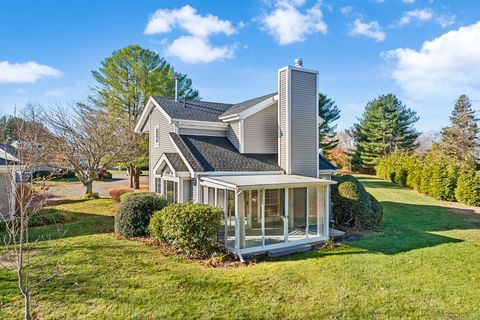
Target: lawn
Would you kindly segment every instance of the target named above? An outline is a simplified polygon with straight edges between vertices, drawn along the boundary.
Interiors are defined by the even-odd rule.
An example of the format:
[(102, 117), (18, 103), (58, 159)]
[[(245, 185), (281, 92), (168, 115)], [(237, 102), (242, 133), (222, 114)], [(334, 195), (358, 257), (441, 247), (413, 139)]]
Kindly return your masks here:
[[(68, 229), (63, 237), (52, 242), (59, 253), (49, 261), (62, 264), (62, 273), (54, 279), (41, 284), (34, 292), (36, 311), (46, 319), (158, 319), (162, 318), (285, 319), (372, 319), (408, 318), (413, 319), (480, 319), (480, 217), (467, 209), (453, 211), (448, 205), (372, 177), (362, 177), (361, 181), (385, 208), (384, 222), (377, 234), (332, 250), (314, 251), (240, 268), (207, 268), (198, 263), (167, 255), (160, 249), (137, 242), (116, 239), (112, 233), (114, 205), (110, 200), (71, 201), (50, 210), (66, 210), (75, 216), (73, 222), (60, 226)], [(21, 307), (12, 270), (0, 269), (0, 318), (18, 318)], [(59, 234), (58, 226), (34, 228), (34, 235)]]

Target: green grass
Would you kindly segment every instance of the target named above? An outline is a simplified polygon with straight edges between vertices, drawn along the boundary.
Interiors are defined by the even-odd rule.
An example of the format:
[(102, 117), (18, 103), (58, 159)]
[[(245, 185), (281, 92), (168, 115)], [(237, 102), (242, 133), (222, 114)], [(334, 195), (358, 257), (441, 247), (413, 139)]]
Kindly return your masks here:
[[(372, 177), (362, 177), (361, 181), (385, 208), (385, 217), (379, 233), (336, 249), (303, 253), (275, 261), (259, 263), (249, 267), (209, 269), (198, 263), (167, 255), (160, 249), (135, 242), (116, 239), (112, 233), (114, 204), (108, 199), (72, 202), (53, 208), (67, 211), (74, 215), (74, 221), (61, 227), (67, 229), (66, 235), (52, 243), (60, 252), (48, 262), (59, 262), (62, 266), (62, 273), (57, 277), (40, 285), (34, 292), (36, 311), (46, 319), (159, 319), (163, 318), (284, 319), (388, 319), (397, 318), (420, 319), (480, 319), (480, 219), (467, 210), (455, 213), (443, 203)], [(0, 318), (14, 318), (19, 316), (21, 305), (15, 286), (14, 272), (0, 268)], [(57, 227), (33, 228), (35, 236), (51, 233), (57, 234)], [(41, 253), (34, 261), (42, 259)]]

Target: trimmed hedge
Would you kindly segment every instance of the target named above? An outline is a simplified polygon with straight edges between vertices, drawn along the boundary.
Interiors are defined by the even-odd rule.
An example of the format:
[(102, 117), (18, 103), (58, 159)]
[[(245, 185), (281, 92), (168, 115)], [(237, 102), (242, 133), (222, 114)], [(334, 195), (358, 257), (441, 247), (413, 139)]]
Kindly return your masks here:
[(480, 190), (477, 186), (479, 178), (473, 160), (468, 160), (464, 163), (460, 162), (456, 157), (449, 155), (439, 144), (433, 144), (431, 148), (422, 160), (420, 156), (413, 154), (408, 154), (404, 152), (395, 152), (381, 159), (377, 167), (377, 176), (415, 190), (437, 199), (449, 201), (457, 201), (471, 205), (475, 203), (479, 206)]
[(337, 180), (337, 184), (332, 189), (332, 193), (333, 215), (336, 225), (350, 227), (359, 230), (375, 230), (383, 217), (383, 209), (379, 202), (371, 195), (366, 191), (362, 184), (354, 177), (350, 175), (344, 175)]
[(168, 201), (161, 196), (149, 194), (144, 194), (140, 196), (130, 197), (120, 204), (115, 215), (115, 234), (126, 237), (135, 237), (147, 235), (147, 229), (150, 222), (150, 219), (154, 212), (163, 208), (168, 205)]
[(183, 204), (172, 204), (155, 213), (152, 217), (149, 228), (149, 233), (155, 240), (169, 244), (174, 250), (189, 257), (198, 258), (204, 258), (210, 256), (219, 246), (216, 240), (216, 236), (219, 229), (223, 213), (221, 209), (207, 204), (201, 204), (185, 203)]
[(132, 191), (130, 191), (130, 192), (122, 194), (120, 197), (120, 202), (123, 202), (129, 198), (132, 197), (142, 196), (147, 195), (151, 195), (153, 196), (158, 195), (157, 193), (153, 192)]

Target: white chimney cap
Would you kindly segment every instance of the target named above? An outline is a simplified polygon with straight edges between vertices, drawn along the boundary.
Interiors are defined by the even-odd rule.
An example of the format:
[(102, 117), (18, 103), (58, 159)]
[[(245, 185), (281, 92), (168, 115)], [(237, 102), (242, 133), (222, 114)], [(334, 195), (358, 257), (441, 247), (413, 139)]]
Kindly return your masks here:
[(300, 58), (296, 58), (294, 61), (294, 63), (295, 67), (300, 68), (304, 67), (303, 66), (303, 60)]

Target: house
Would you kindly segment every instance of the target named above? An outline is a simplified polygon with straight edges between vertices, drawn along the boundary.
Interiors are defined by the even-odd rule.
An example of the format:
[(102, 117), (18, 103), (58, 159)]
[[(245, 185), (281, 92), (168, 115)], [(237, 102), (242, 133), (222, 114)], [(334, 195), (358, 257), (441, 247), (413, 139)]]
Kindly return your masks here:
[(318, 125), (321, 120), (318, 116), (318, 73), (304, 68), (298, 58), (295, 66), (287, 66), (278, 70), (278, 92), (255, 98), (236, 104), (181, 100), (158, 97), (150, 97), (134, 131), (149, 133), (150, 189), (176, 202), (199, 202), (221, 207), (225, 213), (218, 239), (228, 249), (240, 255), (309, 245), (329, 239), (329, 216), (331, 175), (336, 172), (336, 168), (319, 154)]
[(15, 207), (15, 198), (16, 176), (16, 167), (19, 163), (19, 160), (14, 156), (15, 152), (15, 148), (9, 145), (0, 144), (0, 222), (5, 219), (9, 219), (13, 215)]

